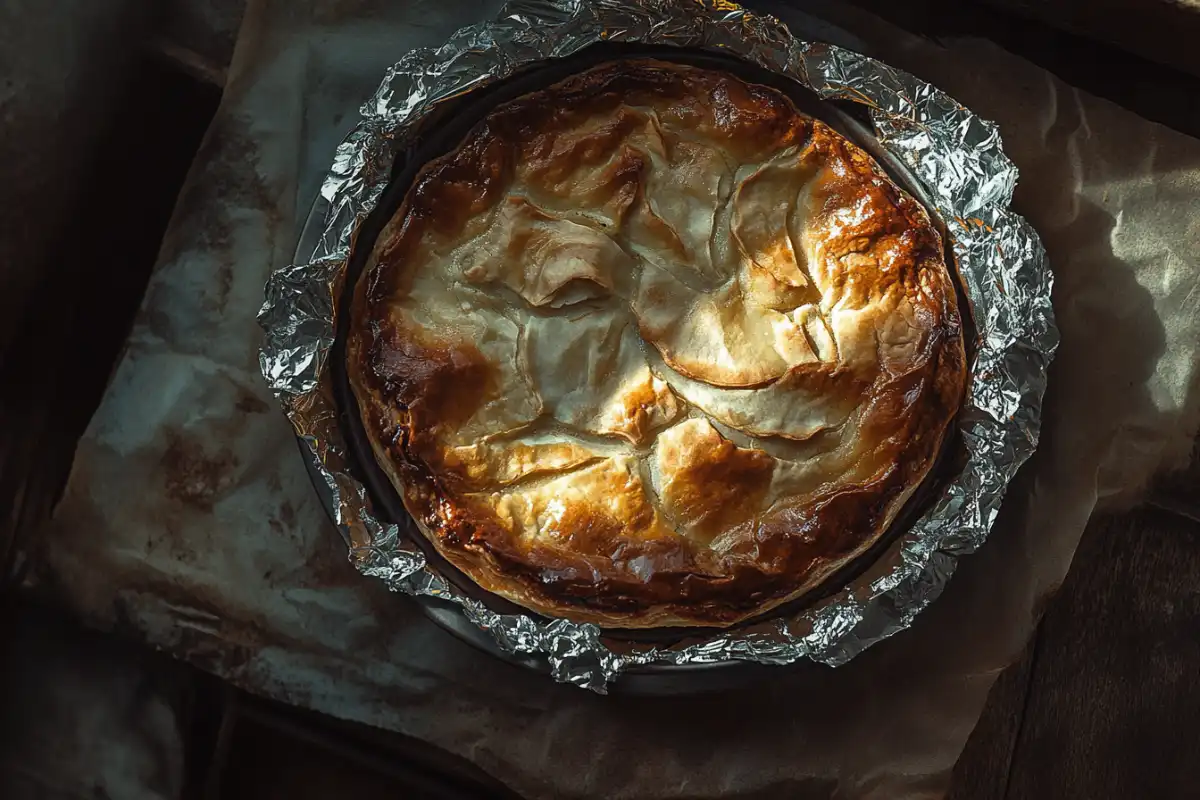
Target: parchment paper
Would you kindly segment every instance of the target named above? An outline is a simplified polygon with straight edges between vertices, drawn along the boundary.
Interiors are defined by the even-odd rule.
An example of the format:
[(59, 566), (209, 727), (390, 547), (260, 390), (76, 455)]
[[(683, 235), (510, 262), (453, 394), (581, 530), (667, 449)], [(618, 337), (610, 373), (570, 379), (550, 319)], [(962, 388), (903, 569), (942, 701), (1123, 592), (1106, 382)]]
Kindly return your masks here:
[(940, 49), (858, 13), (809, 3), (864, 42), (871, 54), (907, 68), (997, 121), (1023, 177), (1016, 207), (1042, 233), (1057, 276), (1056, 303), (1063, 340), (1052, 375), (1041, 450), (1017, 478), (993, 536), (980, 553), (965, 560), (942, 598), (909, 630), (841, 668), (788, 670), (739, 692), (690, 698), (598, 697), (492, 661), (431, 626), (409, 602), (356, 575), (315, 499), (289, 430), (257, 375), (255, 314), (267, 271), (291, 258), (299, 227), (336, 143), (385, 68), (410, 47), (438, 43), (459, 25), (495, 12), (497, 4), (450, 0), (398, 4), (375, 0), (256, 0), (247, 11), (224, 102), (181, 199), (142, 313), (108, 395), (79, 448), (71, 485), (36, 557), (36, 580), (95, 624), (125, 629), (256, 692), (421, 738), (463, 755), (528, 797), (795, 797), (894, 798), (939, 796), (997, 673), (1019, 652), (1032, 629), (1040, 602), (1061, 581), (1087, 519), (1100, 501), (1131, 498), (1158, 468), (1185, 453), (1196, 425), (1200, 303), (1200, 144), (1063, 85), (1045, 72), (982, 41), (957, 42)]

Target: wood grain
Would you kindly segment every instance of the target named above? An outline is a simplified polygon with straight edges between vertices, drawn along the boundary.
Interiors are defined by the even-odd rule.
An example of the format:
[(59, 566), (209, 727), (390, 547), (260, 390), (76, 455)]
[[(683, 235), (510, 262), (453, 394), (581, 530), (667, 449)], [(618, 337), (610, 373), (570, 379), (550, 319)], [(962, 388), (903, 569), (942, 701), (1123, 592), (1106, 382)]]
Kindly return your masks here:
[(1069, 584), (1042, 622), (1042, 642), (1009, 779), (1008, 800), (1057, 797), (1116, 798), (1195, 798), (1200, 781), (1200, 681), (1200, 530), (1190, 520), (1148, 509), (1094, 524), (1077, 554)]
[(1063, 588), (1049, 607), (1030, 652), (1001, 676), (980, 722), (955, 771), (952, 798), (964, 800), (1039, 800), (1057, 798), (1182, 800), (1197, 797), (1200, 784), (1200, 675), (1200, 523), (1150, 507), (1095, 521), (1087, 531)]
[(1004, 800), (1009, 772), (1013, 761), (1035, 661), (1036, 637), (1029, 644), (1019, 660), (1001, 673), (991, 691), (983, 714), (980, 719), (955, 767), (948, 796), (954, 800)]

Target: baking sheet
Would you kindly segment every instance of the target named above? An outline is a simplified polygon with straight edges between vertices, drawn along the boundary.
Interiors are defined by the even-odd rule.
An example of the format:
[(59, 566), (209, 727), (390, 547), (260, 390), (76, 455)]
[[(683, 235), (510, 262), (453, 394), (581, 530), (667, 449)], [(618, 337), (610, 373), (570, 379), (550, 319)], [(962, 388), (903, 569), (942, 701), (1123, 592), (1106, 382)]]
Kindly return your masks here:
[(1043, 234), (1056, 274), (1055, 298), (1062, 338), (1047, 397), (1043, 443), (1012, 489), (989, 544), (964, 563), (943, 597), (912, 629), (839, 670), (785, 676), (738, 693), (690, 698), (595, 698), (482, 656), (429, 624), (408, 603), (355, 574), (313, 495), (288, 427), (257, 378), (255, 314), (267, 269), (288, 259), (322, 172), (355, 107), (401, 50), (439, 42), (463, 22), (496, 12), (494, 3), (258, 0), (248, 10), (225, 99), (182, 199), (127, 354), (80, 448), (71, 485), (33, 563), (39, 585), (98, 626), (117, 625), (258, 693), (416, 736), (463, 755), (529, 797), (775, 797), (793, 795), (894, 798), (936, 796), (973, 725), (996, 673), (1021, 650), (1043, 596), (1061, 581), (1086, 520), (1099, 503), (1125, 499), (1166, 461), (1186, 453), (1197, 415), (1196, 368), (1200, 338), (1197, 252), (1187, 244), (1200, 240), (1200, 143), (1065, 86), (1043, 71), (982, 41), (951, 42), (943, 49), (836, 5), (811, 5), (867, 43), (858, 47), (928, 79), (999, 124), (1023, 178), (1015, 206)]

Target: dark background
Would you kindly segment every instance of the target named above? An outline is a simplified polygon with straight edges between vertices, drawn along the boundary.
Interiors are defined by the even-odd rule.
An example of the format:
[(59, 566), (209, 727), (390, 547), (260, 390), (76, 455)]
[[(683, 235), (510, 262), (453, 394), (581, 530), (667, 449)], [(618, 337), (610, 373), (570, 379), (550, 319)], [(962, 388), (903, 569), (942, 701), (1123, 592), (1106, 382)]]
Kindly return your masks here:
[[(96, 407), (142, 296), (180, 186), (219, 100), (245, 0), (142, 3), (128, 0), (14, 1), (0, 9), (0, 562), (0, 652), (30, 628), (93, 641), (95, 648), (137, 658), (170, 684), (186, 714), (186, 798), (506, 797), (473, 768), (422, 744), (254, 699), (201, 672), (124, 642), (84, 631), (52, 609), (36, 607), (14, 589), (23, 545), (47, 516), (68, 471), (74, 445)], [(1200, 525), (1200, 457), (1187, 472), (1163, 479), (1140, 507), (1092, 520), (1065, 583), (1051, 603), (1022, 659), (1002, 674), (954, 775), (953, 798), (1190, 798), (1200, 796)], [(1200, 5), (1191, 0), (1088, 0), (956, 2), (855, 0), (896, 24), (934, 39), (963, 34), (985, 35), (1073, 84), (1185, 133), (1200, 137)], [(17, 720), (0, 671), (0, 772), (12, 766), (4, 752)]]

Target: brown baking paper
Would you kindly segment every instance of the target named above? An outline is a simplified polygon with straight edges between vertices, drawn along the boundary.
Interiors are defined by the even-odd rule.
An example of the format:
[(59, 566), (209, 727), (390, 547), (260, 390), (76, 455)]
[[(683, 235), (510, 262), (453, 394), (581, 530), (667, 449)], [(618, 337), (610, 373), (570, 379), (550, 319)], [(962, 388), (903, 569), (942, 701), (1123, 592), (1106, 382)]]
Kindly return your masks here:
[(1051, 374), (1041, 449), (1016, 478), (992, 537), (979, 553), (963, 560), (943, 596), (908, 630), (840, 668), (785, 669), (745, 690), (695, 697), (592, 696), (479, 654), (427, 622), (413, 603), (356, 574), (313, 492), (290, 430), (258, 377), (256, 313), (268, 271), (289, 261), (302, 223), (336, 145), (387, 67), (409, 48), (440, 43), (457, 27), (495, 13), (498, 3), (256, 0), (247, 12), (224, 101), (187, 184), (127, 353), (78, 452), (71, 484), (34, 560), (34, 579), (97, 626), (122, 627), (255, 692), (420, 738), (465, 756), (527, 797), (926, 797), (940, 794), (997, 673), (1017, 655), (1032, 630), (1038, 604), (1062, 579), (1086, 521), (1100, 502), (1132, 496), (1155, 471), (1187, 451), (1196, 421), (1200, 258), (1190, 244), (1200, 241), (1200, 143), (1075, 90), (1021, 59), (978, 40), (935, 47), (863, 15), (814, 3), (875, 55), (934, 83), (1001, 126), (1008, 152), (1023, 173), (1015, 206), (1042, 234), (1056, 275), (1055, 302), (1063, 340)]

